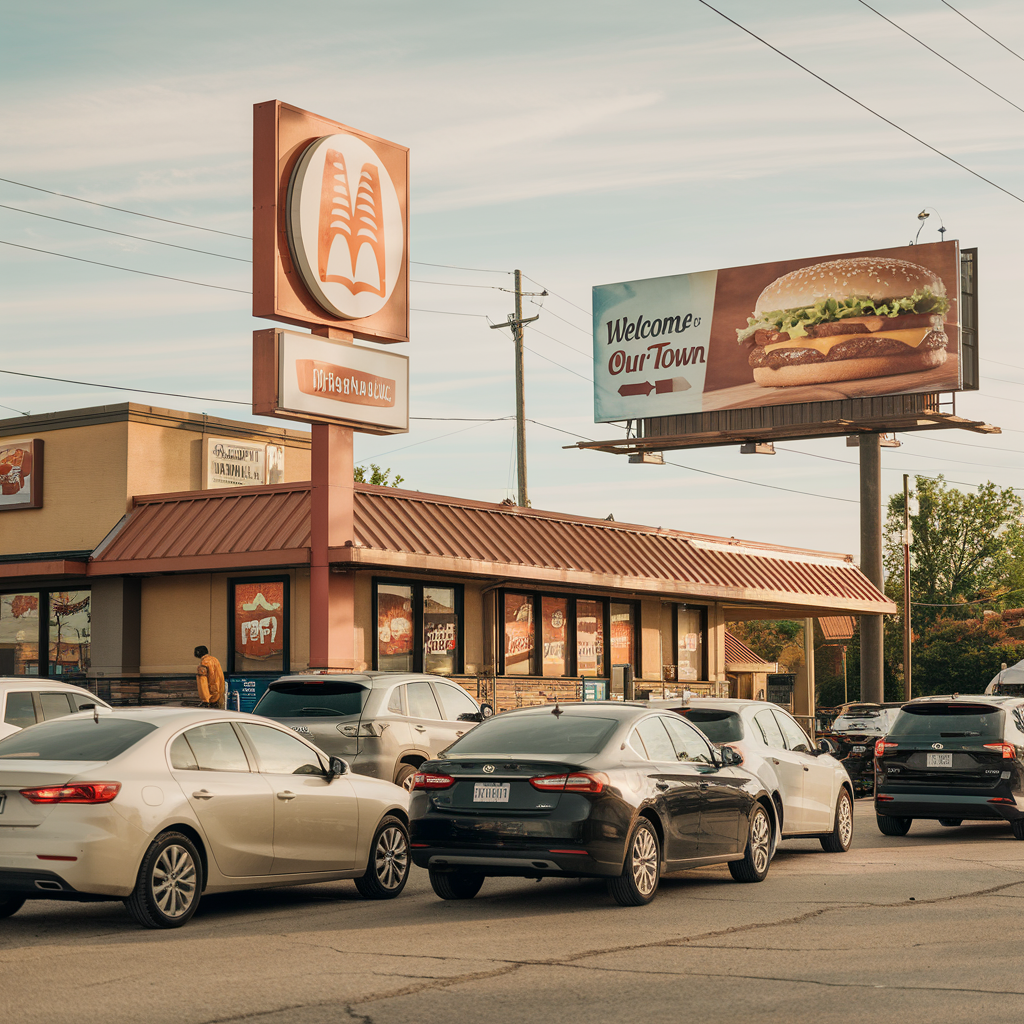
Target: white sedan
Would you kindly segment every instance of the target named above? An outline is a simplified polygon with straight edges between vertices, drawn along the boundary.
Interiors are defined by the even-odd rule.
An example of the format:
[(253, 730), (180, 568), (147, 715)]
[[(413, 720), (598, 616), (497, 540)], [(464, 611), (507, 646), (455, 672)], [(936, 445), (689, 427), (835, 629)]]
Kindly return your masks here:
[(656, 702), (684, 716), (715, 744), (732, 746), (743, 754), (743, 767), (756, 774), (772, 795), (782, 822), (781, 839), (818, 838), (827, 852), (846, 852), (850, 847), (853, 835), (853, 791), (846, 769), (823, 747), (815, 748), (801, 726), (782, 707), (761, 701), (716, 698), (694, 698), (687, 705)]
[(98, 706), (109, 711), (109, 706), (88, 690), (78, 686), (46, 678), (29, 676), (0, 677), (0, 738), (42, 721), (66, 716), (86, 707)]
[(342, 758), (331, 758), (287, 728), (251, 715), (216, 710), (159, 707), (115, 710), (96, 709), (35, 725), (0, 740), (0, 918), (14, 914), (27, 899), (121, 899), (137, 922), (151, 928), (181, 927), (195, 913), (201, 894), (352, 878), (363, 897), (385, 899), (401, 894), (409, 874), (408, 793), (388, 781), (352, 774)]

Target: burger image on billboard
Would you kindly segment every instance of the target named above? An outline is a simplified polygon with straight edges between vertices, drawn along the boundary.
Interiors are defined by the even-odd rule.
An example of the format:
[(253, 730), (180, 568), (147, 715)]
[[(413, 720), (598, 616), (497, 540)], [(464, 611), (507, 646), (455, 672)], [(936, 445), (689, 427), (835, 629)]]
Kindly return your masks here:
[(949, 307), (944, 281), (927, 268), (905, 260), (880, 256), (869, 256), (826, 261), (804, 267), (781, 276), (762, 290), (746, 327), (737, 330), (738, 342), (749, 347), (748, 361), (756, 383), (765, 387), (784, 387), (882, 377), (936, 368), (946, 363), (948, 340), (942, 320)]

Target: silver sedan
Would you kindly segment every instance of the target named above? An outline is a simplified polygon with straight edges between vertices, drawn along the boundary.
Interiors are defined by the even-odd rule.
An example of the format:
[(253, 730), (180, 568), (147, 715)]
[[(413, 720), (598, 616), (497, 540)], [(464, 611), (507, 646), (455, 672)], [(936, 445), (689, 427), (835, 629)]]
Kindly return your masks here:
[(390, 782), (352, 774), (344, 760), (331, 757), (277, 723), (234, 712), (159, 707), (115, 710), (96, 709), (32, 726), (0, 741), (0, 918), (16, 912), (27, 899), (121, 899), (137, 922), (151, 928), (179, 927), (195, 913), (201, 894), (352, 878), (363, 897), (385, 899), (401, 894), (409, 874), (408, 793)]

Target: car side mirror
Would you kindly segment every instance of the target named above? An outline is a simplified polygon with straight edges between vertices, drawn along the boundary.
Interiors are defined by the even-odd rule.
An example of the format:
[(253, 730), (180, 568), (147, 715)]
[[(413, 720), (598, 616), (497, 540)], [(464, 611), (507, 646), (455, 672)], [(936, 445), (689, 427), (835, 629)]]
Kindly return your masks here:
[(733, 747), (727, 746), (723, 746), (720, 751), (721, 763), (723, 767), (738, 766), (743, 763), (743, 757), (741, 753)]
[(340, 757), (330, 757), (330, 767), (329, 778), (330, 780), (350, 773), (350, 767), (347, 761)]
[(480, 705), (480, 713), (483, 719), (485, 719), (493, 716), (495, 712), (493, 706), (487, 702)]
[(834, 755), (838, 752), (838, 748), (829, 740), (826, 737), (819, 740), (817, 752), (819, 754), (825, 754)]

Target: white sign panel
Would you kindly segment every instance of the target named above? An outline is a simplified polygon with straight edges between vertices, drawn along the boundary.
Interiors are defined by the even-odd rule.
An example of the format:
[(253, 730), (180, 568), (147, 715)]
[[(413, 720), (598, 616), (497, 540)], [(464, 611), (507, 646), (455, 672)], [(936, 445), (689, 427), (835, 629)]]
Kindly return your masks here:
[(266, 484), (267, 448), (265, 444), (247, 442), (225, 438), (205, 438), (204, 443), (204, 469), (202, 485), (204, 489), (243, 486), (253, 486)]
[(278, 407), (281, 413), (293, 412), (301, 419), (307, 416), (395, 432), (408, 431), (409, 417), (408, 357), (384, 351), (331, 341), (320, 337), (282, 330), (277, 332), (279, 358)]
[(595, 422), (603, 422), (701, 412), (718, 272), (706, 272), (599, 286), (593, 288)]

